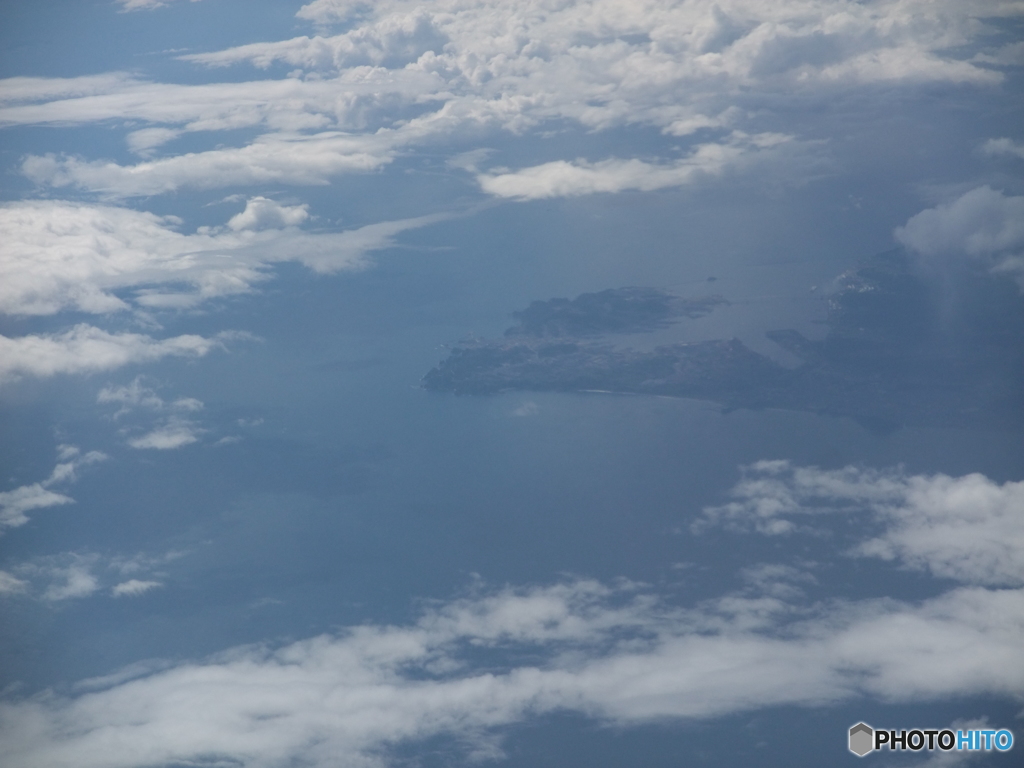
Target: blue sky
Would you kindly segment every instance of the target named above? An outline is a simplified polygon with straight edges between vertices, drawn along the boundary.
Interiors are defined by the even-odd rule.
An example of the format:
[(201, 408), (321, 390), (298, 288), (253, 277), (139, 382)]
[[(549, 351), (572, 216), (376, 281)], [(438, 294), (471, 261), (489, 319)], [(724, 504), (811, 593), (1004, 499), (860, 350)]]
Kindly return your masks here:
[[(619, 0), (257, 3), (232, 0), (122, 0), (111, 2), (5, 4), (0, 19), (0, 595), (0, 753), (6, 766), (802, 765), (842, 764), (849, 725), (1020, 728), (1024, 684), (1024, 473), (1019, 334), (1024, 273), (1023, 3), (974, 0), (629, 2)], [(632, 348), (733, 338), (791, 371), (801, 362), (764, 335), (786, 327), (820, 342), (857, 260), (899, 248), (924, 293), (949, 380), (984, 358), (1001, 411), (982, 398), (966, 422), (898, 420), (887, 428), (812, 408), (723, 408), (718, 402), (613, 393), (514, 390), (476, 397), (426, 390), (419, 380), (458, 346), (498, 338), (529, 302), (635, 285), (729, 301), (706, 316), (606, 342)], [(869, 755), (883, 765), (1012, 765), (1014, 753)], [(967, 283), (1003, 297), (980, 314)]]

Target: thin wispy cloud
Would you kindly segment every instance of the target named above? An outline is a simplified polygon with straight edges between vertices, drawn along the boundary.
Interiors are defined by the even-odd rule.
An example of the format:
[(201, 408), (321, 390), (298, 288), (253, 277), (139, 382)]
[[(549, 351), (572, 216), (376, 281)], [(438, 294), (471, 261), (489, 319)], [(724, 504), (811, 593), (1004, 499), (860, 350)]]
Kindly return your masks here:
[(136, 449), (171, 450), (195, 443), (207, 430), (194, 420), (187, 417), (186, 414), (195, 414), (204, 408), (204, 404), (196, 398), (178, 398), (169, 402), (160, 397), (154, 390), (143, 385), (141, 375), (128, 385), (119, 387), (110, 386), (102, 388), (97, 395), (97, 403), (120, 403), (121, 407), (114, 415), (115, 420), (139, 410), (147, 414), (162, 414), (161, 418), (155, 427), (150, 424), (145, 433), (128, 439), (128, 445)]
[(369, 253), (390, 247), (401, 232), (439, 221), (438, 215), (380, 222), (341, 232), (314, 234), (296, 228), (308, 218), (305, 207), (282, 205), (263, 197), (254, 197), (221, 228), (204, 227), (191, 234), (180, 233), (178, 219), (120, 207), (57, 201), (27, 201), (0, 206), (0, 232), (5, 240), (0, 250), (0, 311), (12, 314), (47, 315), (70, 309), (99, 315), (131, 309), (186, 309), (212, 299), (251, 292), (257, 284), (269, 278), (269, 264), (296, 260), (319, 273), (328, 273), (365, 268)]
[[(122, 12), (128, 12), (146, 10), (153, 10), (166, 6), (175, 0), (115, 0), (121, 7)], [(192, 2), (198, 2), (201, 0), (189, 0)]]
[(83, 454), (76, 446), (62, 445), (59, 449), (59, 461), (46, 479), (35, 483), (18, 487), (12, 490), (0, 492), (0, 534), (5, 528), (22, 526), (29, 521), (28, 513), (38, 509), (74, 503), (73, 498), (52, 489), (75, 481), (80, 468), (108, 459), (104, 453), (97, 451), (90, 451)]
[(170, 574), (169, 565), (187, 555), (187, 551), (173, 550), (160, 554), (138, 553), (131, 556), (119, 555), (109, 556), (93, 551), (83, 550), (37, 556), (10, 566), (8, 571), (0, 571), (0, 595), (33, 600), (54, 604), (69, 600), (102, 599), (142, 596), (155, 589), (165, 587)]
[(197, 442), (201, 434), (205, 431), (194, 422), (173, 417), (165, 423), (143, 435), (129, 440), (127, 444), (136, 449), (172, 450)]
[(111, 590), (111, 594), (115, 597), (135, 597), (146, 593), (153, 589), (163, 586), (161, 582), (148, 580), (131, 579), (114, 586)]
[(1008, 156), (1020, 159), (1024, 159), (1024, 142), (1015, 141), (1009, 138), (988, 139), (982, 147), (983, 154), (997, 157), (1002, 156)]
[[(223, 345), (223, 340), (190, 334), (159, 340), (143, 334), (131, 333), (110, 333), (94, 326), (82, 323), (62, 333), (19, 336), (11, 338), (0, 336), (0, 383), (27, 377), (49, 377), (61, 374), (77, 374), (111, 370), (131, 364), (151, 362), (170, 356), (183, 357), (200, 357)], [(230, 334), (221, 338), (232, 338)]]
[(121, 409), (115, 414), (115, 418), (128, 413), (136, 409), (142, 409), (159, 412), (169, 411), (180, 412), (194, 412), (202, 410), (204, 406), (202, 402), (194, 398), (177, 398), (171, 401), (166, 401), (151, 388), (147, 387), (143, 384), (143, 377), (138, 376), (126, 386), (105, 386), (97, 393), (97, 403), (121, 403)]

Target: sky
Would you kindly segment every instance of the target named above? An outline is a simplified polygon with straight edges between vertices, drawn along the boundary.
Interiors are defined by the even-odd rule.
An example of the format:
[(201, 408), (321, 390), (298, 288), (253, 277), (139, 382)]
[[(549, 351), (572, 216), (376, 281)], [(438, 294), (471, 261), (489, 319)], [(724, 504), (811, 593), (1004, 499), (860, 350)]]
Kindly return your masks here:
[[(0, 763), (13, 768), (573, 766), (809, 766), (853, 764), (846, 733), (859, 720), (878, 728), (1008, 729), (1024, 740), (1024, 365), (1019, 344), (1024, 305), (1024, 3), (1016, 0), (494, 0), (266, 2), (262, 0), (42, 0), (0, 6)], [(629, 349), (732, 338), (787, 370), (806, 364), (764, 334), (781, 328), (826, 341), (840, 294), (875, 290), (855, 272), (867, 257), (898, 252), (926, 303), (928, 328), (944, 356), (929, 377), (940, 386), (987, 355), (986, 391), (1010, 393), (1006, 413), (981, 396), (960, 421), (899, 419), (882, 427), (826, 408), (725, 407), (717, 400), (525, 387), (472, 396), (425, 389), (420, 380), (456, 350), (499, 338), (530, 303), (634, 286), (691, 298), (722, 297), (711, 313), (601, 342)], [(879, 766), (1013, 765), (1024, 743), (1009, 751), (868, 754)], [(1000, 293), (984, 319), (966, 284)], [(846, 368), (835, 379), (857, 399), (867, 381)], [(899, 336), (902, 321), (879, 319), (878, 334)], [(921, 382), (900, 393), (904, 404), (927, 395)]]

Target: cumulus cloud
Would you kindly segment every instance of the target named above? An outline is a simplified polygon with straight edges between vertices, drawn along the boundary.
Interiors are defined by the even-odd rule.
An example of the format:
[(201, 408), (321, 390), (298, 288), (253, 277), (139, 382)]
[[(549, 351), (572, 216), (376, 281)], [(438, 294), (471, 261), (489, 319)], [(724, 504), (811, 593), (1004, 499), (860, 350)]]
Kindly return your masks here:
[(974, 257), (983, 257), (1024, 248), (1024, 196), (1009, 196), (986, 185), (967, 192), (955, 200), (923, 211), (910, 218), (905, 225), (896, 229), (895, 236), (903, 244), (923, 254), (931, 256), (952, 253), (965, 254)]
[(283, 206), (270, 199), (258, 196), (248, 200), (244, 211), (231, 218), (226, 225), (234, 231), (273, 228), (280, 228), (299, 225), (309, 218), (308, 205), (290, 206)]
[(308, 4), (297, 15), (321, 25), (345, 22), (347, 30), (184, 56), (187, 61), (214, 68), (245, 62), (264, 69), (280, 64), (293, 69), (288, 77), (247, 82), (179, 85), (146, 82), (126, 75), (56, 80), (16, 78), (0, 82), (0, 125), (135, 120), (147, 123), (127, 135), (130, 148), (147, 157), (181, 133), (258, 126), (265, 132), (248, 145), (151, 159), (132, 166), (73, 157), (30, 156), (22, 170), (39, 185), (73, 185), (113, 197), (157, 194), (186, 187), (204, 188), (255, 183), (323, 184), (334, 175), (378, 169), (403, 152), (483, 130), (520, 133), (559, 122), (591, 130), (642, 124), (679, 137), (703, 130), (725, 132), (754, 120), (757, 109), (750, 95), (800, 92), (806, 98), (831, 98), (836, 89), (940, 81), (984, 85), (1001, 81), (999, 57), (963, 59), (953, 52), (977, 45), (988, 29), (979, 18), (1021, 16), (1020, 4), (954, 0), (899, 0), (868, 4), (839, 0), (769, 2), (703, 0), (674, 4), (584, 0), (564, 3), (449, 0), (424, 5), (407, 0), (359, 4), (346, 1)]
[(72, 503), (74, 499), (52, 490), (52, 486), (73, 482), (77, 477), (77, 472), (80, 468), (107, 459), (106, 455), (98, 451), (92, 451), (82, 454), (76, 446), (62, 445), (59, 449), (59, 461), (49, 476), (44, 480), (0, 493), (0, 532), (7, 527), (15, 527), (23, 525), (29, 521), (27, 513), (33, 510)]
[(131, 596), (138, 596), (155, 588), (162, 586), (162, 582), (133, 579), (115, 585), (110, 592), (114, 597)]
[[(621, 725), (676, 718), (702, 718), (777, 704), (819, 706), (866, 694), (891, 702), (926, 700), (953, 694), (1018, 694), (1024, 690), (1024, 666), (1017, 647), (1024, 614), (1024, 592), (964, 588), (916, 605), (886, 601), (800, 609), (773, 598), (731, 596), (690, 609), (672, 609), (630, 586), (611, 588), (587, 580), (541, 588), (504, 591), (435, 607), (411, 626), (360, 626), (275, 648), (236, 647), (213, 658), (110, 682), (75, 697), (52, 695), (0, 704), (0, 728), (6, 764), (13, 768), (108, 767), (200, 762), (211, 758), (255, 768), (285, 764), (383, 766), (391, 746), (444, 735), (494, 750), (494, 729), (549, 711), (572, 711)], [(522, 661), (498, 668), (474, 664), (469, 648), (499, 648)]]
[(255, 284), (267, 278), (267, 267), (274, 262), (297, 261), (321, 273), (365, 267), (367, 254), (391, 246), (399, 233), (440, 220), (436, 216), (381, 222), (336, 233), (310, 234), (294, 228), (308, 217), (304, 206), (285, 206), (260, 196), (247, 202), (245, 210), (230, 220), (228, 227), (203, 228), (192, 234), (179, 233), (180, 220), (116, 206), (37, 200), (0, 205), (0, 313), (45, 315), (68, 309), (99, 314), (136, 308), (187, 308), (208, 299), (251, 291)]
[(770, 535), (790, 534), (814, 524), (816, 517), (827, 515), (867, 516), (884, 525), (882, 533), (858, 544), (850, 554), (883, 558), (969, 584), (1018, 586), (1024, 584), (1024, 482), (1008, 482), (1000, 485), (977, 473), (956, 478), (941, 474), (908, 476), (897, 470), (883, 471), (849, 467), (839, 470), (823, 470), (813, 467), (795, 467), (784, 461), (764, 461), (745, 468), (744, 477), (731, 492), (735, 500), (725, 505), (706, 509), (697, 529), (717, 523)]
[(278, 60), (294, 66), (322, 69), (342, 69), (366, 65), (398, 69), (418, 61), (427, 52), (442, 52), (450, 39), (443, 29), (443, 16), (435, 10), (409, 4), (392, 6), (376, 18), (346, 33), (329, 38), (304, 36), (276, 43), (255, 43), (213, 53), (184, 55), (181, 59), (211, 66), (224, 66), (245, 61), (264, 69)]
[[(1009, 196), (986, 185), (970, 191), (953, 201), (923, 211), (910, 218), (905, 225), (894, 230), (896, 238), (906, 246), (928, 257), (961, 258), (965, 256), (987, 265), (994, 271), (1011, 275), (1024, 288), (1024, 196)], [(999, 145), (1002, 151), (1006, 151), (1005, 145)]]
[(207, 338), (196, 335), (185, 335), (159, 340), (146, 335), (133, 333), (111, 333), (87, 324), (79, 324), (62, 333), (12, 337), (0, 336), (0, 383), (28, 376), (48, 377), (60, 374), (89, 373), (116, 368), (135, 363), (150, 362), (169, 356), (198, 357), (223, 344), (218, 338)]

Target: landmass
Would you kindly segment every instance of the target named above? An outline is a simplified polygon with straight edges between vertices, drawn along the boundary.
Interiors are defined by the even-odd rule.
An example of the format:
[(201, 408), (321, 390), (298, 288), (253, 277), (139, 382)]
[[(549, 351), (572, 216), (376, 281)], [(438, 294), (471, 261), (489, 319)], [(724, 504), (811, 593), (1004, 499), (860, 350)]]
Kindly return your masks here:
[(464, 342), (423, 378), (422, 386), (433, 390), (482, 395), (508, 390), (580, 392), (593, 391), (699, 398), (719, 403), (725, 408), (780, 408), (851, 417), (876, 431), (889, 431), (902, 425), (1024, 427), (1024, 299), (1018, 286), (1007, 277), (966, 266), (951, 274), (930, 274), (900, 249), (864, 260), (837, 279), (837, 288), (828, 300), (827, 334), (820, 342), (792, 330), (768, 331), (767, 337), (803, 361), (797, 369), (786, 368), (735, 339), (672, 344), (645, 351), (611, 345), (599, 339), (604, 334), (652, 331), (675, 319), (703, 316), (725, 301), (719, 297), (684, 299), (656, 289), (625, 288), (535, 303), (513, 316), (519, 321), (502, 339)]
[(654, 288), (627, 287), (580, 295), (575, 299), (558, 298), (545, 301), (533, 301), (527, 309), (512, 314), (520, 323), (504, 332), (507, 337), (529, 336), (538, 338), (557, 337), (584, 337), (615, 333), (631, 333), (651, 331), (665, 327), (676, 318), (697, 318), (705, 315), (726, 301), (720, 296), (685, 298)]

